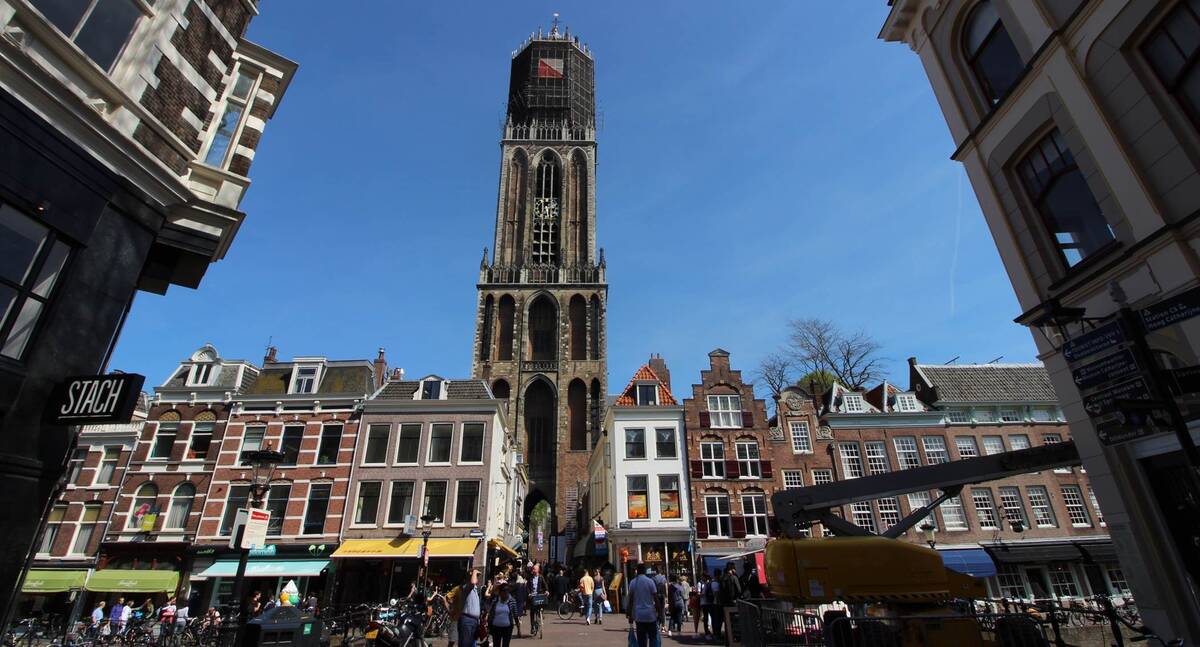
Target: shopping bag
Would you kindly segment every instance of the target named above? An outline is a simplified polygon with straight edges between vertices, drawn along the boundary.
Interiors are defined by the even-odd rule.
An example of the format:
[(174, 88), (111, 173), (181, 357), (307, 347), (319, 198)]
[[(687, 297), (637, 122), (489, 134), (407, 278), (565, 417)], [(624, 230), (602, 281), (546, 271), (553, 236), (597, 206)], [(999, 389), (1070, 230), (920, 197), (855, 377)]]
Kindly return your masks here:
[(603, 601), (603, 609), (605, 613), (612, 613), (612, 607), (609, 601), (607, 599)]
[(637, 639), (636, 632), (634, 625), (630, 625), (628, 633), (628, 647), (639, 647)]

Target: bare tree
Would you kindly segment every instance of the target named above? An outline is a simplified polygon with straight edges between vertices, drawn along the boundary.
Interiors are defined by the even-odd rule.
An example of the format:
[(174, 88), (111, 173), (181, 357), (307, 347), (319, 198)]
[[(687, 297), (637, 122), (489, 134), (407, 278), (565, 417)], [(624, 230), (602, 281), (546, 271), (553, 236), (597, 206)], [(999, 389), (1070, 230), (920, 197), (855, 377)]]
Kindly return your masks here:
[(776, 351), (763, 358), (753, 374), (756, 383), (763, 383), (770, 389), (772, 396), (779, 396), (783, 389), (792, 383), (793, 377), (796, 373), (796, 365), (789, 353), (782, 351)]
[(863, 331), (848, 333), (829, 320), (809, 318), (789, 321), (789, 345), (787, 350), (790, 357), (806, 374), (821, 371), (829, 371), (839, 382), (852, 389), (858, 389), (884, 376), (884, 358), (879, 355), (881, 345)]

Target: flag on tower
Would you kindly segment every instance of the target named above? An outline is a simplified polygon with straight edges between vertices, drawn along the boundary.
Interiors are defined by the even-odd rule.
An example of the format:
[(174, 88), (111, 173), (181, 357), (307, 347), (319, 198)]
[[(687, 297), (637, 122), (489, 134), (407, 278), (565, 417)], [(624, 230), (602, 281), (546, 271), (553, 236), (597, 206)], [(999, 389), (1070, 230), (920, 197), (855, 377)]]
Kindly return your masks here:
[(564, 78), (563, 65), (564, 59), (551, 59), (541, 58), (538, 62), (537, 78)]

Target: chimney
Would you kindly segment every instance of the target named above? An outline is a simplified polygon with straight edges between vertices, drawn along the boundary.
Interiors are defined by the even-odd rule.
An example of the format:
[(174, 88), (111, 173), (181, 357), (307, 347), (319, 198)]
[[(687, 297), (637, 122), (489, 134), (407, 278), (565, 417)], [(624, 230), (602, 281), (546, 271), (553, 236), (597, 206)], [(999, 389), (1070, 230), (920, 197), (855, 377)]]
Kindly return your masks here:
[(404, 369), (399, 367), (393, 369), (390, 380), (395, 381), (399, 381), (403, 380), (404, 376)]
[(649, 367), (662, 382), (669, 388), (671, 387), (671, 382), (669, 369), (660, 354), (652, 354), (648, 363)]
[(387, 381), (387, 364), (385, 356), (385, 349), (381, 346), (378, 350), (378, 355), (374, 362), (374, 375), (376, 388), (380, 387)]
[(717, 348), (709, 353), (710, 363), (710, 370), (719, 375), (727, 375), (730, 370), (730, 354), (723, 349)]
[(272, 345), (267, 347), (263, 362), (264, 365), (271, 363), (275, 363), (276, 361), (277, 348)]

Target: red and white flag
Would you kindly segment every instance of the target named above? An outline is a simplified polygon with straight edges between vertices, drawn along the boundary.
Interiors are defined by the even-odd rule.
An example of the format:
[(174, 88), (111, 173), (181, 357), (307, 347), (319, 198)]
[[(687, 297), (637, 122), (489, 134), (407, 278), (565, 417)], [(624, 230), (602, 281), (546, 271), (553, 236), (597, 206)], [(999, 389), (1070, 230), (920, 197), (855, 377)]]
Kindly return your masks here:
[(537, 78), (564, 78), (563, 66), (563, 59), (549, 59), (543, 58), (538, 60), (538, 65)]

